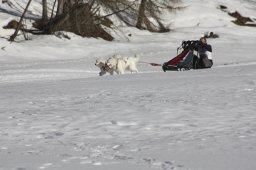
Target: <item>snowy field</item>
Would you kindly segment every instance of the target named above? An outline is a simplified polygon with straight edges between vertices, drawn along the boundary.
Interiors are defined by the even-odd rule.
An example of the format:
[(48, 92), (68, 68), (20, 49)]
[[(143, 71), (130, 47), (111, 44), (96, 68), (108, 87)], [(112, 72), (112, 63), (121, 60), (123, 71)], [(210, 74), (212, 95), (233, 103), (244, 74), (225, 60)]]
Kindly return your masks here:
[[(34, 36), (30, 35), (31, 41), (21, 41), (17, 43), (11, 43), (0, 37), (0, 170), (130, 170), (256, 170), (256, 164), (256, 58), (255, 54), (256, 36), (256, 28), (236, 26), (230, 21), (234, 20), (224, 12), (217, 8), (219, 4), (225, 5), (231, 10), (237, 10), (246, 16), (256, 18), (255, 0), (228, 0), (216, 1), (198, 0), (183, 0), (187, 8), (175, 14), (169, 18), (173, 29), (170, 33), (158, 34), (127, 27), (121, 27), (119, 31), (125, 33), (118, 40), (111, 42), (89, 38), (81, 38), (69, 33), (71, 40), (57, 38), (56, 36)], [(197, 39), (208, 31), (219, 34), (220, 38), (207, 40), (213, 47), (213, 56), (214, 66), (210, 69), (173, 72), (163, 72), (160, 67), (154, 67), (146, 63), (163, 63), (177, 55), (177, 48), (183, 40)], [(107, 58), (116, 53), (126, 55), (140, 54), (141, 58), (138, 66), (139, 74), (132, 74), (98, 76), (99, 69), (94, 65), (96, 58), (101, 57)], [(27, 1), (23, 0), (17, 1), (16, 8), (11, 8), (4, 4), (0, 3), (0, 36), (5, 38), (11, 35), (14, 31), (1, 29), (6, 23), (20, 14), (19, 6), (25, 6)], [(35, 0), (31, 7), (31, 18), (38, 17), (40, 10), (39, 0)]]

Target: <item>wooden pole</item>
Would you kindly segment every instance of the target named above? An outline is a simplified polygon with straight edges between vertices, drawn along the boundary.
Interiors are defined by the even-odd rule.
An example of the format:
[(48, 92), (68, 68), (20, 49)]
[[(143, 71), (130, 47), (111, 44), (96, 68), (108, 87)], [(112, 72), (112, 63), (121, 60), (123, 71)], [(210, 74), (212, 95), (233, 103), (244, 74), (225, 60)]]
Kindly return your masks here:
[(27, 12), (29, 6), (32, 0), (29, 0), (25, 9), (21, 17), (17, 27), (13, 35), (10, 37), (9, 41), (13, 42), (17, 35), (19, 30), (20, 30), (22, 21), (24, 17), (26, 12)]

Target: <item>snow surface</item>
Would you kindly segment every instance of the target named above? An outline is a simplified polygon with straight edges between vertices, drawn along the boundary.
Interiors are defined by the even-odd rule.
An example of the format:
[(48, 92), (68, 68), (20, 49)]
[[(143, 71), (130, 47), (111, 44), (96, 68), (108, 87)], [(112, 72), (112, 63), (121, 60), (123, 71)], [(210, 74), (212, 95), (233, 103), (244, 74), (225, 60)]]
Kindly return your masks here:
[[(237, 10), (246, 16), (256, 18), (255, 1), (251, 0), (217, 0), (213, 1), (201, 0), (184, 0), (185, 9), (168, 17), (172, 31), (168, 33), (158, 34), (127, 27), (120, 27), (116, 32), (119, 36), (116, 41), (108, 42), (100, 39), (84, 38), (68, 33), (72, 40), (63, 39), (52, 36), (29, 36), (33, 40), (24, 42), (21, 35), (18, 39), (20, 43), (11, 43), (0, 37), (0, 164), (0, 170), (34, 170), (38, 169), (61, 170), (155, 170), (159, 169), (166, 170), (174, 169), (179, 170), (256, 170), (256, 144), (256, 65), (255, 46), (256, 42), (255, 27), (240, 27), (231, 23), (233, 19), (224, 12), (217, 8), (220, 4), (227, 6), (231, 11)], [(152, 67), (148, 62), (161, 63), (169, 60), (177, 54), (176, 50), (182, 40), (197, 39), (203, 34), (209, 31), (219, 34), (220, 38), (207, 40), (213, 47), (213, 55), (214, 65), (213, 69), (183, 71), (179, 72), (163, 72), (160, 67)], [(93, 65), (97, 57), (109, 57), (116, 53), (127, 55), (139, 54), (142, 56), (138, 68), (140, 72), (136, 74), (98, 76), (99, 69)], [(15, 4), (12, 8), (5, 4), (0, 3), (0, 36), (7, 38), (15, 31), (1, 28), (12, 19), (17, 18), (26, 4), (25, 0), (10, 0)], [(30, 18), (37, 18), (40, 14), (40, 0), (33, 1), (26, 23), (30, 23)]]

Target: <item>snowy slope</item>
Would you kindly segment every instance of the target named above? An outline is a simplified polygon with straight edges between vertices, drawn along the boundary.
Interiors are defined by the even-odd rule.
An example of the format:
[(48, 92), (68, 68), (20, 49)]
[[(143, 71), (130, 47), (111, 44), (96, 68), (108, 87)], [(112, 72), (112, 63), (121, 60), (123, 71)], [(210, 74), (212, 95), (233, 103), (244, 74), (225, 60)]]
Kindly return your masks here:
[(7, 83), (1, 84), (1, 157), (2, 169), (11, 169), (15, 168), (36, 169), (81, 169), (182, 169), (232, 170), (236, 169), (251, 170), (256, 169), (255, 159), (255, 105), (256, 97), (255, 92), (256, 76), (255, 65), (211, 69), (207, 70), (161, 73), (98, 77), (86, 79), (40, 81), (17, 83)]
[[(18, 43), (11, 43), (0, 37), (0, 170), (33, 170), (38, 169), (61, 170), (109, 170), (168, 170), (172, 169), (181, 170), (255, 170), (256, 145), (256, 61), (254, 49), (256, 41), (255, 28), (237, 26), (230, 22), (234, 19), (216, 7), (223, 5), (227, 6), (230, 11), (237, 11), (246, 16), (256, 18), (255, 0), (216, 0), (212, 1), (202, 0), (184, 0), (185, 9), (170, 16), (166, 16), (166, 22), (171, 24), (171, 33), (158, 34), (127, 27), (120, 27), (116, 32), (120, 35), (115, 42), (107, 42), (99, 39), (81, 38), (67, 32), (72, 40), (62, 39), (52, 36), (35, 36), (29, 35), (32, 40)], [(212, 69), (162, 73), (161, 67), (151, 67), (147, 62), (163, 63), (176, 55), (176, 50), (182, 40), (197, 39), (209, 30), (219, 34), (221, 38), (208, 40), (213, 47), (213, 55), (214, 65)], [(100, 57), (108, 57), (116, 53), (130, 55), (138, 53), (142, 56), (138, 67), (140, 73), (98, 77), (98, 68), (94, 66), (95, 58)], [(0, 2), (0, 36), (7, 38), (15, 31), (1, 29), (7, 22), (19, 16), (27, 1), (23, 0), (9, 0), (14, 4), (14, 8)], [(40, 0), (35, 0), (32, 4), (26, 22), (30, 23), (30, 18), (36, 18), (40, 16)]]

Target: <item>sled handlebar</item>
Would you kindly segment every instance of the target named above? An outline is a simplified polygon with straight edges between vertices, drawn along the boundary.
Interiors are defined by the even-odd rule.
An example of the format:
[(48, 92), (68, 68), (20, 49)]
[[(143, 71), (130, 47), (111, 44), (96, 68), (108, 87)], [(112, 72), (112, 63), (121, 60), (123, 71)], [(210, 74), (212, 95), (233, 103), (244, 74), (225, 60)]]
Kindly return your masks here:
[(190, 48), (188, 49), (194, 49), (200, 47), (202, 44), (202, 42), (198, 40), (189, 40), (187, 41), (183, 41), (181, 45), (181, 48), (186, 49)]

